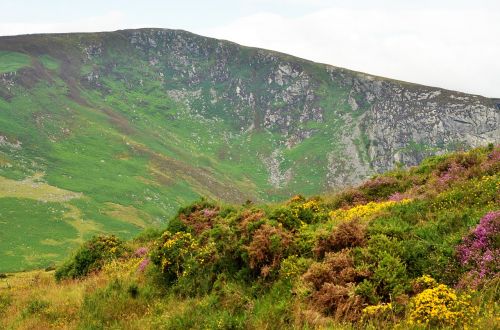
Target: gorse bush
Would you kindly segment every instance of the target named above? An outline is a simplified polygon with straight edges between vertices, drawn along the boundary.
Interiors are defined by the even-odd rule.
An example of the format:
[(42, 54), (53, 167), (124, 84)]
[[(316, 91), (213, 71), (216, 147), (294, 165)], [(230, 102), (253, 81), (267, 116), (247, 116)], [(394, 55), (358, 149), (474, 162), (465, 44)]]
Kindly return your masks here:
[(291, 235), (279, 226), (276, 227), (266, 224), (257, 229), (254, 233), (251, 241), (247, 248), (249, 265), (251, 269), (258, 272), (265, 277), (276, 271), (279, 267), (281, 260), (288, 255), (290, 249), (291, 239)]
[(97, 236), (88, 241), (80, 247), (72, 257), (62, 265), (56, 269), (55, 276), (57, 280), (66, 279), (73, 279), (83, 277), (92, 272), (100, 270), (106, 262), (124, 256), (127, 250), (123, 242), (114, 235)]
[(173, 234), (168, 231), (165, 231), (157, 245), (158, 245), (157, 249), (153, 252), (152, 261), (161, 268), (162, 271), (172, 278), (178, 278), (184, 274), (189, 270), (185, 266), (190, 260), (196, 256), (198, 247), (198, 244), (190, 233), (180, 232)]
[(350, 221), (341, 223), (326, 237), (320, 237), (317, 241), (314, 251), (315, 255), (321, 258), (327, 252), (332, 252), (339, 251), (346, 248), (351, 248), (365, 245), (367, 240), (366, 226), (357, 220), (352, 220)]
[(424, 290), (412, 299), (410, 316), (410, 323), (421, 324), (434, 327), (439, 326), (463, 326), (471, 323), (478, 310), (471, 305), (471, 298), (469, 295), (457, 294), (456, 291), (443, 284), (438, 284), (434, 282), (432, 287)]
[(166, 231), (156, 243), (156, 247), (151, 254), (151, 261), (160, 268), (165, 281), (170, 284), (175, 284), (186, 294), (193, 294), (199, 292), (208, 292), (211, 288), (215, 280), (216, 276), (212, 270), (211, 266), (217, 263), (217, 252), (213, 243), (202, 245), (189, 233), (185, 232), (178, 232), (174, 234)]
[(363, 320), (371, 320), (375, 319), (378, 320), (382, 320), (386, 319), (390, 317), (393, 311), (393, 307), (392, 303), (380, 303), (382, 304), (368, 306), (363, 309), (362, 312), (362, 316)]

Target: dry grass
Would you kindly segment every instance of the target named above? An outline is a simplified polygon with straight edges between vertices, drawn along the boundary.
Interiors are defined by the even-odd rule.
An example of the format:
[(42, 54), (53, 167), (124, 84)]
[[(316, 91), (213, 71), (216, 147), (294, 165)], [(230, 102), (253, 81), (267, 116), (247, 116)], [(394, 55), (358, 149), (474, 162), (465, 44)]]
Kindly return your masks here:
[(90, 277), (83, 281), (69, 281), (61, 283), (56, 283), (52, 272), (34, 271), (30, 272), (11, 274), (5, 279), (0, 280), (0, 296), (8, 297), (11, 303), (6, 306), (0, 319), (0, 328), (7, 329), (11, 328), (20, 329), (72, 329), (77, 327), (78, 315), (82, 300), (86, 291), (105, 285), (106, 279), (98, 276)]
[(80, 198), (82, 194), (58, 188), (47, 184), (41, 181), (43, 174), (38, 174), (34, 176), (21, 181), (12, 180), (0, 176), (0, 197), (6, 198), (4, 197), (27, 198), (47, 202), (64, 202), (76, 198)]
[(140, 228), (146, 228), (149, 224), (153, 222), (150, 216), (146, 213), (140, 211), (132, 206), (126, 206), (114, 203), (109, 202), (104, 204), (109, 208), (105, 212), (105, 214), (128, 223), (132, 223)]

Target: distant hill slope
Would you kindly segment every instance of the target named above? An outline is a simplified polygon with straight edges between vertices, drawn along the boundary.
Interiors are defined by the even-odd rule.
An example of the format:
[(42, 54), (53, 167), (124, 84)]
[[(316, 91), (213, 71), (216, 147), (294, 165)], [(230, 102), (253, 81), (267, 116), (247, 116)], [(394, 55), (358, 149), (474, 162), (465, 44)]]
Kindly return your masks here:
[(177, 30), (141, 29), (105, 33), (30, 35), (0, 38), (0, 230), (1, 268), (12, 269), (40, 266), (61, 258), (65, 251), (94, 233), (105, 231), (128, 237), (141, 228), (163, 222), (181, 205), (203, 195), (230, 202), (282, 200), (295, 193), (316, 194), (357, 183), (375, 173), (392, 168), (395, 164), (415, 165), (426, 156), (500, 141), (500, 111), (495, 100), (478, 96), (391, 80), (308, 61), (272, 51), (246, 47)]

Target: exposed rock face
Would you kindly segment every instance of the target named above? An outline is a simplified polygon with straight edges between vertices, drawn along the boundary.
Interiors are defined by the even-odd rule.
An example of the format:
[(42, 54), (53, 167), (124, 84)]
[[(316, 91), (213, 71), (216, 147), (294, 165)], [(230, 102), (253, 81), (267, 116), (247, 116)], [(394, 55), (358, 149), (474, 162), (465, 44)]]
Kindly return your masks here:
[[(71, 61), (90, 68), (87, 72), (78, 71), (74, 79), (86, 88), (99, 91), (104, 95), (115, 92), (105, 82), (110, 79), (123, 82), (130, 90), (145, 89), (149, 86), (161, 86), (165, 97), (184, 104), (192, 117), (227, 122), (235, 136), (251, 135), (256, 132), (269, 132), (276, 147), (255, 156), (267, 168), (269, 185), (277, 189), (285, 188), (294, 181), (298, 187), (310, 179), (297, 177), (311, 167), (315, 167), (323, 183), (319, 190), (354, 184), (372, 174), (390, 169), (396, 164), (415, 165), (428, 155), (493, 143), (500, 143), (500, 101), (483, 97), (391, 80), (307, 61), (271, 51), (240, 46), (234, 43), (198, 36), (184, 31), (153, 29), (142, 29), (100, 34), (89, 37), (79, 34), (79, 59)], [(0, 96), (9, 94), (16, 74), (2, 74), (0, 78)], [(48, 40), (47, 52), (61, 43), (59, 36)], [(0, 39), (8, 50), (13, 39)], [(293, 154), (297, 147), (305, 149), (303, 156)], [(25, 37), (27, 43), (37, 44), (36, 38)], [(127, 55), (117, 58), (118, 53)]]
[[(320, 66), (319, 72), (310, 72), (311, 63), (264, 50), (245, 50), (251, 54), (245, 57), (243, 49), (232, 43), (218, 41), (210, 43), (204, 38), (178, 31), (135, 31), (128, 33), (130, 43), (153, 58), (149, 61), (156, 63), (166, 62), (168, 67), (174, 71), (173, 79), (185, 81), (185, 85), (192, 89), (207, 83), (207, 79), (211, 84), (224, 83), (227, 88), (219, 94), (213, 90), (211, 105), (227, 102), (224, 110), (239, 123), (241, 131), (262, 128), (277, 131), (288, 139), (284, 146), (290, 147), (303, 141), (315, 134), (315, 130), (301, 127), (303, 123), (312, 122), (323, 123), (325, 114), (338, 114), (338, 108), (347, 107), (351, 110), (338, 116), (346, 119), (346, 130), (339, 139), (344, 148), (341, 152), (333, 153), (325, 146), (328, 162), (327, 182), (329, 186), (349, 185), (357, 182), (371, 173), (388, 170), (396, 164), (415, 165), (427, 156), (460, 148), (468, 148), (500, 141), (500, 112), (493, 100), (482, 97), (390, 80), (328, 66)], [(270, 179), (276, 187), (282, 180), (278, 174), (274, 158), (270, 156), (265, 162), (269, 167)], [(328, 108), (322, 101), (335, 88), (346, 93)], [(203, 66), (214, 57), (216, 62), (206, 70)], [(364, 147), (353, 143), (357, 140), (364, 140)], [(330, 79), (325, 81), (322, 75), (329, 75)], [(363, 152), (369, 157), (363, 161)], [(185, 98), (188, 103), (192, 95)], [(235, 69), (240, 68), (246, 75)]]
[(396, 162), (406, 165), (416, 165), (424, 158), (432, 154), (437, 154), (458, 148), (468, 148), (498, 142), (500, 138), (500, 111), (495, 105), (494, 100), (478, 96), (423, 86), (389, 81), (383, 81), (378, 78), (360, 74), (352, 79), (353, 91), (362, 97), (370, 105), (362, 122), (365, 133), (369, 141), (368, 152), (373, 169), (378, 172), (385, 171), (391, 168)]

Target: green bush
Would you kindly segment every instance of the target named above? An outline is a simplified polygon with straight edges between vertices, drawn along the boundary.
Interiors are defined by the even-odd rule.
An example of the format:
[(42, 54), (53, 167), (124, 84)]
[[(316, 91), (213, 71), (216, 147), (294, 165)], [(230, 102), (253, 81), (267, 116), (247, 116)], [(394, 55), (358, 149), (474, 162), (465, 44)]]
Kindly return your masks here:
[(300, 227), (301, 223), (301, 221), (297, 215), (288, 207), (277, 207), (279, 208), (274, 209), (269, 216), (269, 219), (272, 220), (276, 221), (280, 223), (287, 229), (295, 229)]
[(127, 250), (123, 242), (114, 235), (104, 236), (96, 236), (82, 245), (71, 258), (58, 268), (56, 269), (55, 276), (57, 280), (81, 278), (92, 272), (100, 270), (105, 263), (117, 258), (124, 256)]
[(179, 232), (172, 234), (167, 230), (157, 242), (157, 246), (151, 255), (151, 261), (161, 270), (164, 281), (168, 286), (174, 286), (176, 291), (187, 295), (201, 293), (206, 293), (210, 291), (218, 272), (219, 258), (215, 243), (200, 244), (191, 233)]

